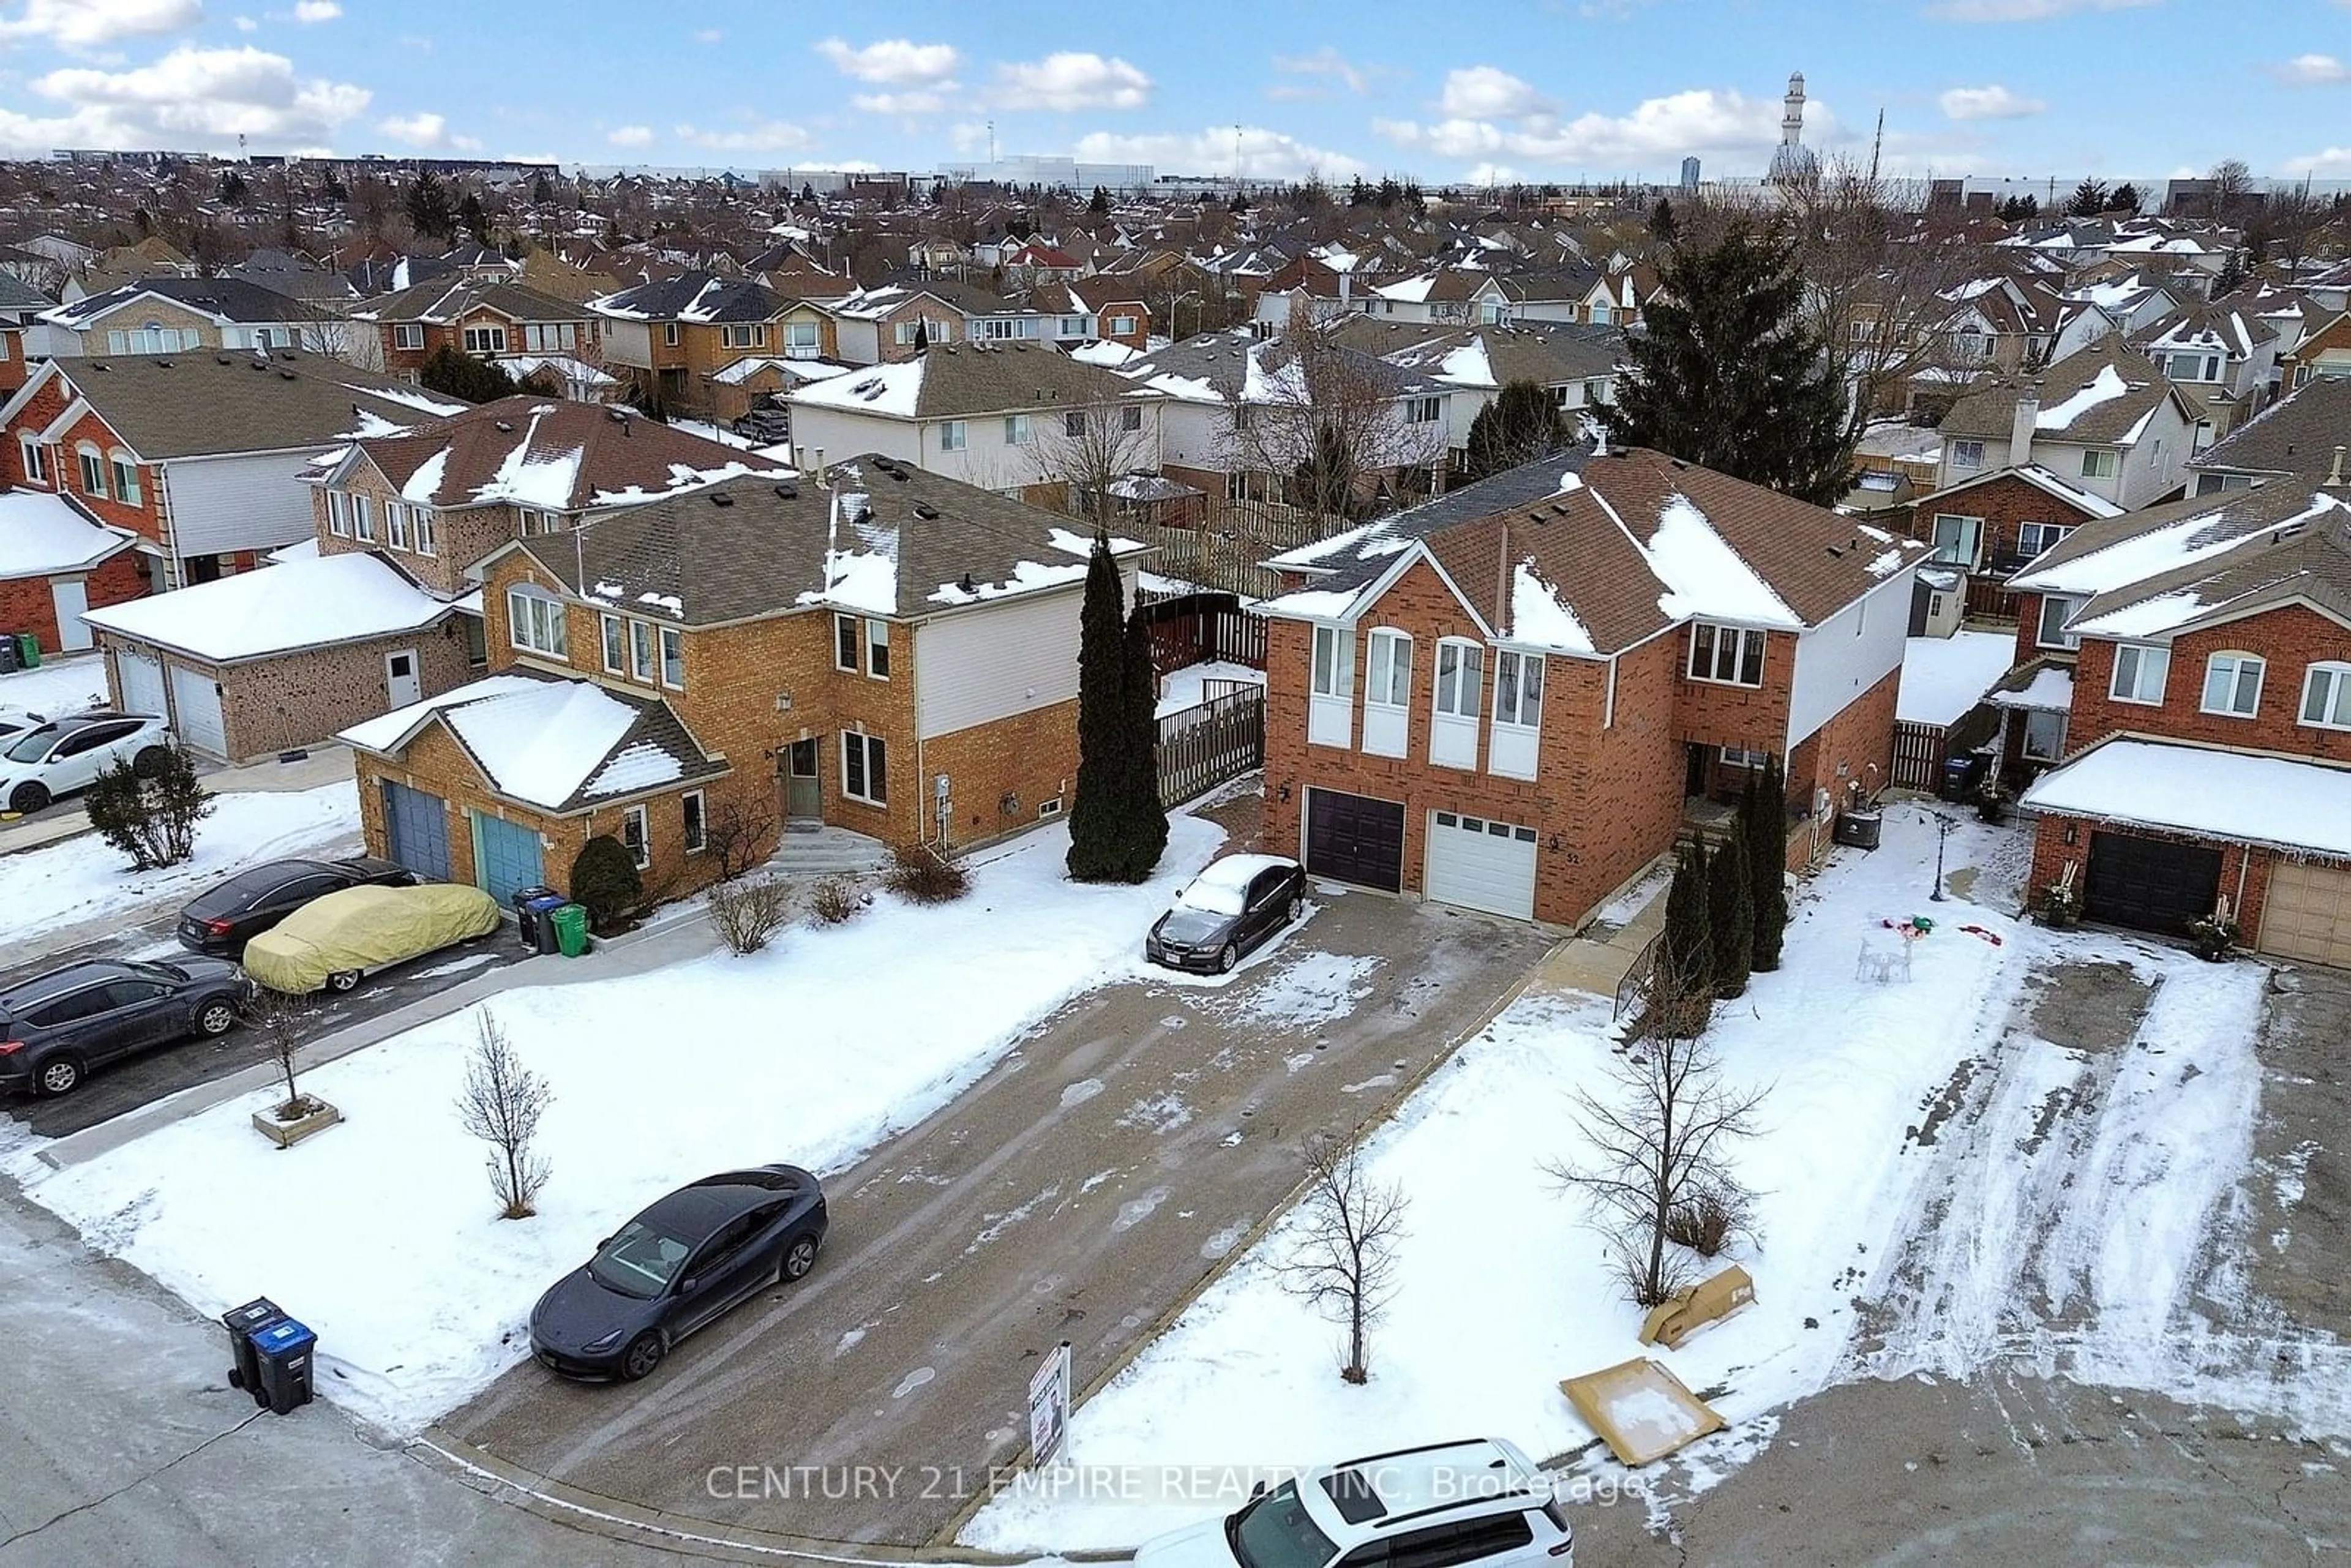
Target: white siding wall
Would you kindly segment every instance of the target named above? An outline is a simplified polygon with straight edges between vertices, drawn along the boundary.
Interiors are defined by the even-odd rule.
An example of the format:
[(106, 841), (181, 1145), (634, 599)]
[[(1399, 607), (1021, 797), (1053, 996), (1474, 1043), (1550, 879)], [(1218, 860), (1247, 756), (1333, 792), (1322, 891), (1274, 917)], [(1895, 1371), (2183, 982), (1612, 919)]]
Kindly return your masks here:
[[(1083, 589), (1081, 581), (1068, 588), (1022, 595), (989, 606), (946, 614), (914, 627), (917, 735), (925, 739), (1076, 698), (1078, 692), (1078, 658)], [(1129, 603), (1133, 601), (1134, 568), (1122, 567)]]
[(1229, 473), (1232, 446), (1228, 412), (1222, 404), (1171, 402), (1161, 409), (1163, 464)]
[(1819, 625), (1798, 634), (1790, 706), (1788, 751), (1902, 664), (1916, 567), (1899, 572)]
[(2193, 455), (2194, 425), (2168, 400), (2156, 412), (2137, 444), (2123, 454), (2117, 491), (2110, 497), (2127, 508), (2137, 508), (2153, 504), (2180, 486), (2188, 460)]
[(177, 460), (160, 465), (168, 497), (174, 548), (181, 558), (235, 550), (272, 549), (314, 537), (311, 490), (297, 479), (317, 452), (304, 451)]
[[(793, 403), (793, 441), (811, 462), (813, 447), (823, 446), (831, 460), (867, 452), (881, 452), (940, 476), (995, 491), (1047, 482), (1051, 476), (1044, 470), (1054, 455), (1052, 424), (1061, 417), (1061, 409), (1045, 406), (1031, 413), (1029, 441), (1020, 444), (1007, 444), (1003, 414), (975, 415), (964, 421), (967, 444), (958, 451), (942, 450), (942, 420), (910, 421), (798, 402)], [(1149, 471), (1161, 465), (1157, 407), (1144, 405), (1144, 426), (1135, 446), (1135, 466)]]
[(837, 346), (840, 357), (851, 364), (868, 365), (880, 362), (878, 324), (872, 320), (843, 318), (837, 322)]
[(801, 449), (801, 461), (813, 465), (816, 449), (823, 448), (829, 463), (875, 451), (919, 466), (927, 466), (918, 449), (918, 426), (911, 422), (796, 403), (791, 406), (791, 430), (793, 445)]
[(651, 328), (648, 322), (601, 318), (601, 328), (604, 357), (610, 363), (648, 370), (652, 364)]

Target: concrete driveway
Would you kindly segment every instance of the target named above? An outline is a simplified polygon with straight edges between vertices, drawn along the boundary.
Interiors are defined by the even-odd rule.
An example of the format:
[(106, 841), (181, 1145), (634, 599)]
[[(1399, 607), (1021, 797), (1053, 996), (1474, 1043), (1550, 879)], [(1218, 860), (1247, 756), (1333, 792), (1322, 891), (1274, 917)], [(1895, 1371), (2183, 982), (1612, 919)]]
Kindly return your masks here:
[[(445, 1419), (443, 1437), (622, 1506), (800, 1538), (913, 1548), (952, 1526), (990, 1470), (1026, 1455), (1025, 1389), (1040, 1355), (1068, 1339), (1081, 1389), (1142, 1343), (1291, 1193), (1302, 1138), (1373, 1120), (1489, 1013), (1551, 944), (1531, 928), (1359, 894), (1328, 897), (1306, 924), (1223, 982), (1124, 981), (1091, 995), (1050, 1019), (977, 1086), (829, 1183), (833, 1220), (824, 1256), (807, 1281), (756, 1300), (679, 1348), (652, 1378), (635, 1386), (574, 1386), (527, 1363)], [(777, 1156), (791, 1156), (789, 1020), (778, 1020)], [(691, 1136), (690, 1094), (664, 1108), (658, 1136)]]

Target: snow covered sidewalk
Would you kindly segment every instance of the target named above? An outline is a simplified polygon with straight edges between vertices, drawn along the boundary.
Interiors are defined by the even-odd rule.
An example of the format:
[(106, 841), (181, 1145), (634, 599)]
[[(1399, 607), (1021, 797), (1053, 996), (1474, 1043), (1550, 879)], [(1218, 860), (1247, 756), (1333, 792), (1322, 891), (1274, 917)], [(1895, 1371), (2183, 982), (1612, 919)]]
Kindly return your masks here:
[[(677, 1184), (729, 1166), (788, 1160), (828, 1172), (934, 1110), (986, 1071), (1024, 1031), (1071, 997), (1134, 970), (1147, 922), (1222, 841), (1216, 824), (1179, 815), (1159, 875), (1140, 888), (1083, 888), (1062, 880), (1066, 831), (1042, 829), (986, 860), (963, 902), (925, 910), (886, 897), (842, 927), (793, 927), (768, 951), (745, 959), (721, 955), (631, 978), (515, 990), (311, 1071), (302, 1086), (340, 1106), (350, 1122), (287, 1154), (266, 1145), (246, 1124), (270, 1094), (248, 1094), (59, 1173), (22, 1155), (9, 1164), (35, 1198), (209, 1314), (265, 1292), (320, 1333), (322, 1393), (396, 1429), (414, 1430), (526, 1354), (525, 1318), (538, 1294), (628, 1215)], [(554, 1174), (531, 1222), (496, 1220), (477, 1145), (461, 1133), (453, 1106), (485, 1008), (555, 1092), (540, 1136)]]

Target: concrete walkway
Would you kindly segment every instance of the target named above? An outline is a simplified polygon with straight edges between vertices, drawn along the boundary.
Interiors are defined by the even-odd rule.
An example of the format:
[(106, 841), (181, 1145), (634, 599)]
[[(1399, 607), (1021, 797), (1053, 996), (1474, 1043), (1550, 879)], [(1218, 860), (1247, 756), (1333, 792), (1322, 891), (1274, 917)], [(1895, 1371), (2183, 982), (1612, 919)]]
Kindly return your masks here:
[[(218, 768), (202, 773), (203, 783), (214, 794), (254, 792), (298, 792), (353, 779), (354, 770), (350, 748), (340, 746), (317, 747), (297, 761), (283, 762), (275, 758), (242, 765)], [(21, 852), (75, 838), (92, 830), (79, 800), (68, 800), (27, 818), (0, 812), (0, 854)]]
[(1579, 992), (1610, 998), (1649, 942), (1664, 928), (1667, 888), (1662, 882), (1650, 900), (1620, 926), (1595, 922), (1583, 935), (1558, 946), (1536, 969), (1529, 990), (1545, 993)]

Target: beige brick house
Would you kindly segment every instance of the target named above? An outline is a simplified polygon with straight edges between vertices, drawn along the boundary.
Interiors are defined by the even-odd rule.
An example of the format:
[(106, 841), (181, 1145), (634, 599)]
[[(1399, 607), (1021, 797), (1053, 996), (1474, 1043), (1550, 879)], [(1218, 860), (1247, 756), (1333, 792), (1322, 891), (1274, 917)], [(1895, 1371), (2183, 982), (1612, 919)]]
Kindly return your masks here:
[(1078, 625), (1089, 544), (1058, 516), (873, 455), (797, 477), (741, 476), (661, 501), (595, 513), (567, 532), (517, 539), (484, 563), (489, 678), (350, 730), (371, 851), (505, 895), (534, 882), (561, 887), (585, 839), (607, 833), (630, 845), (658, 896), (677, 896), (716, 875), (714, 841), (738, 831), (764, 855), (785, 824), (831, 824), (890, 843), (982, 842), (1059, 814), (1075, 780)]

